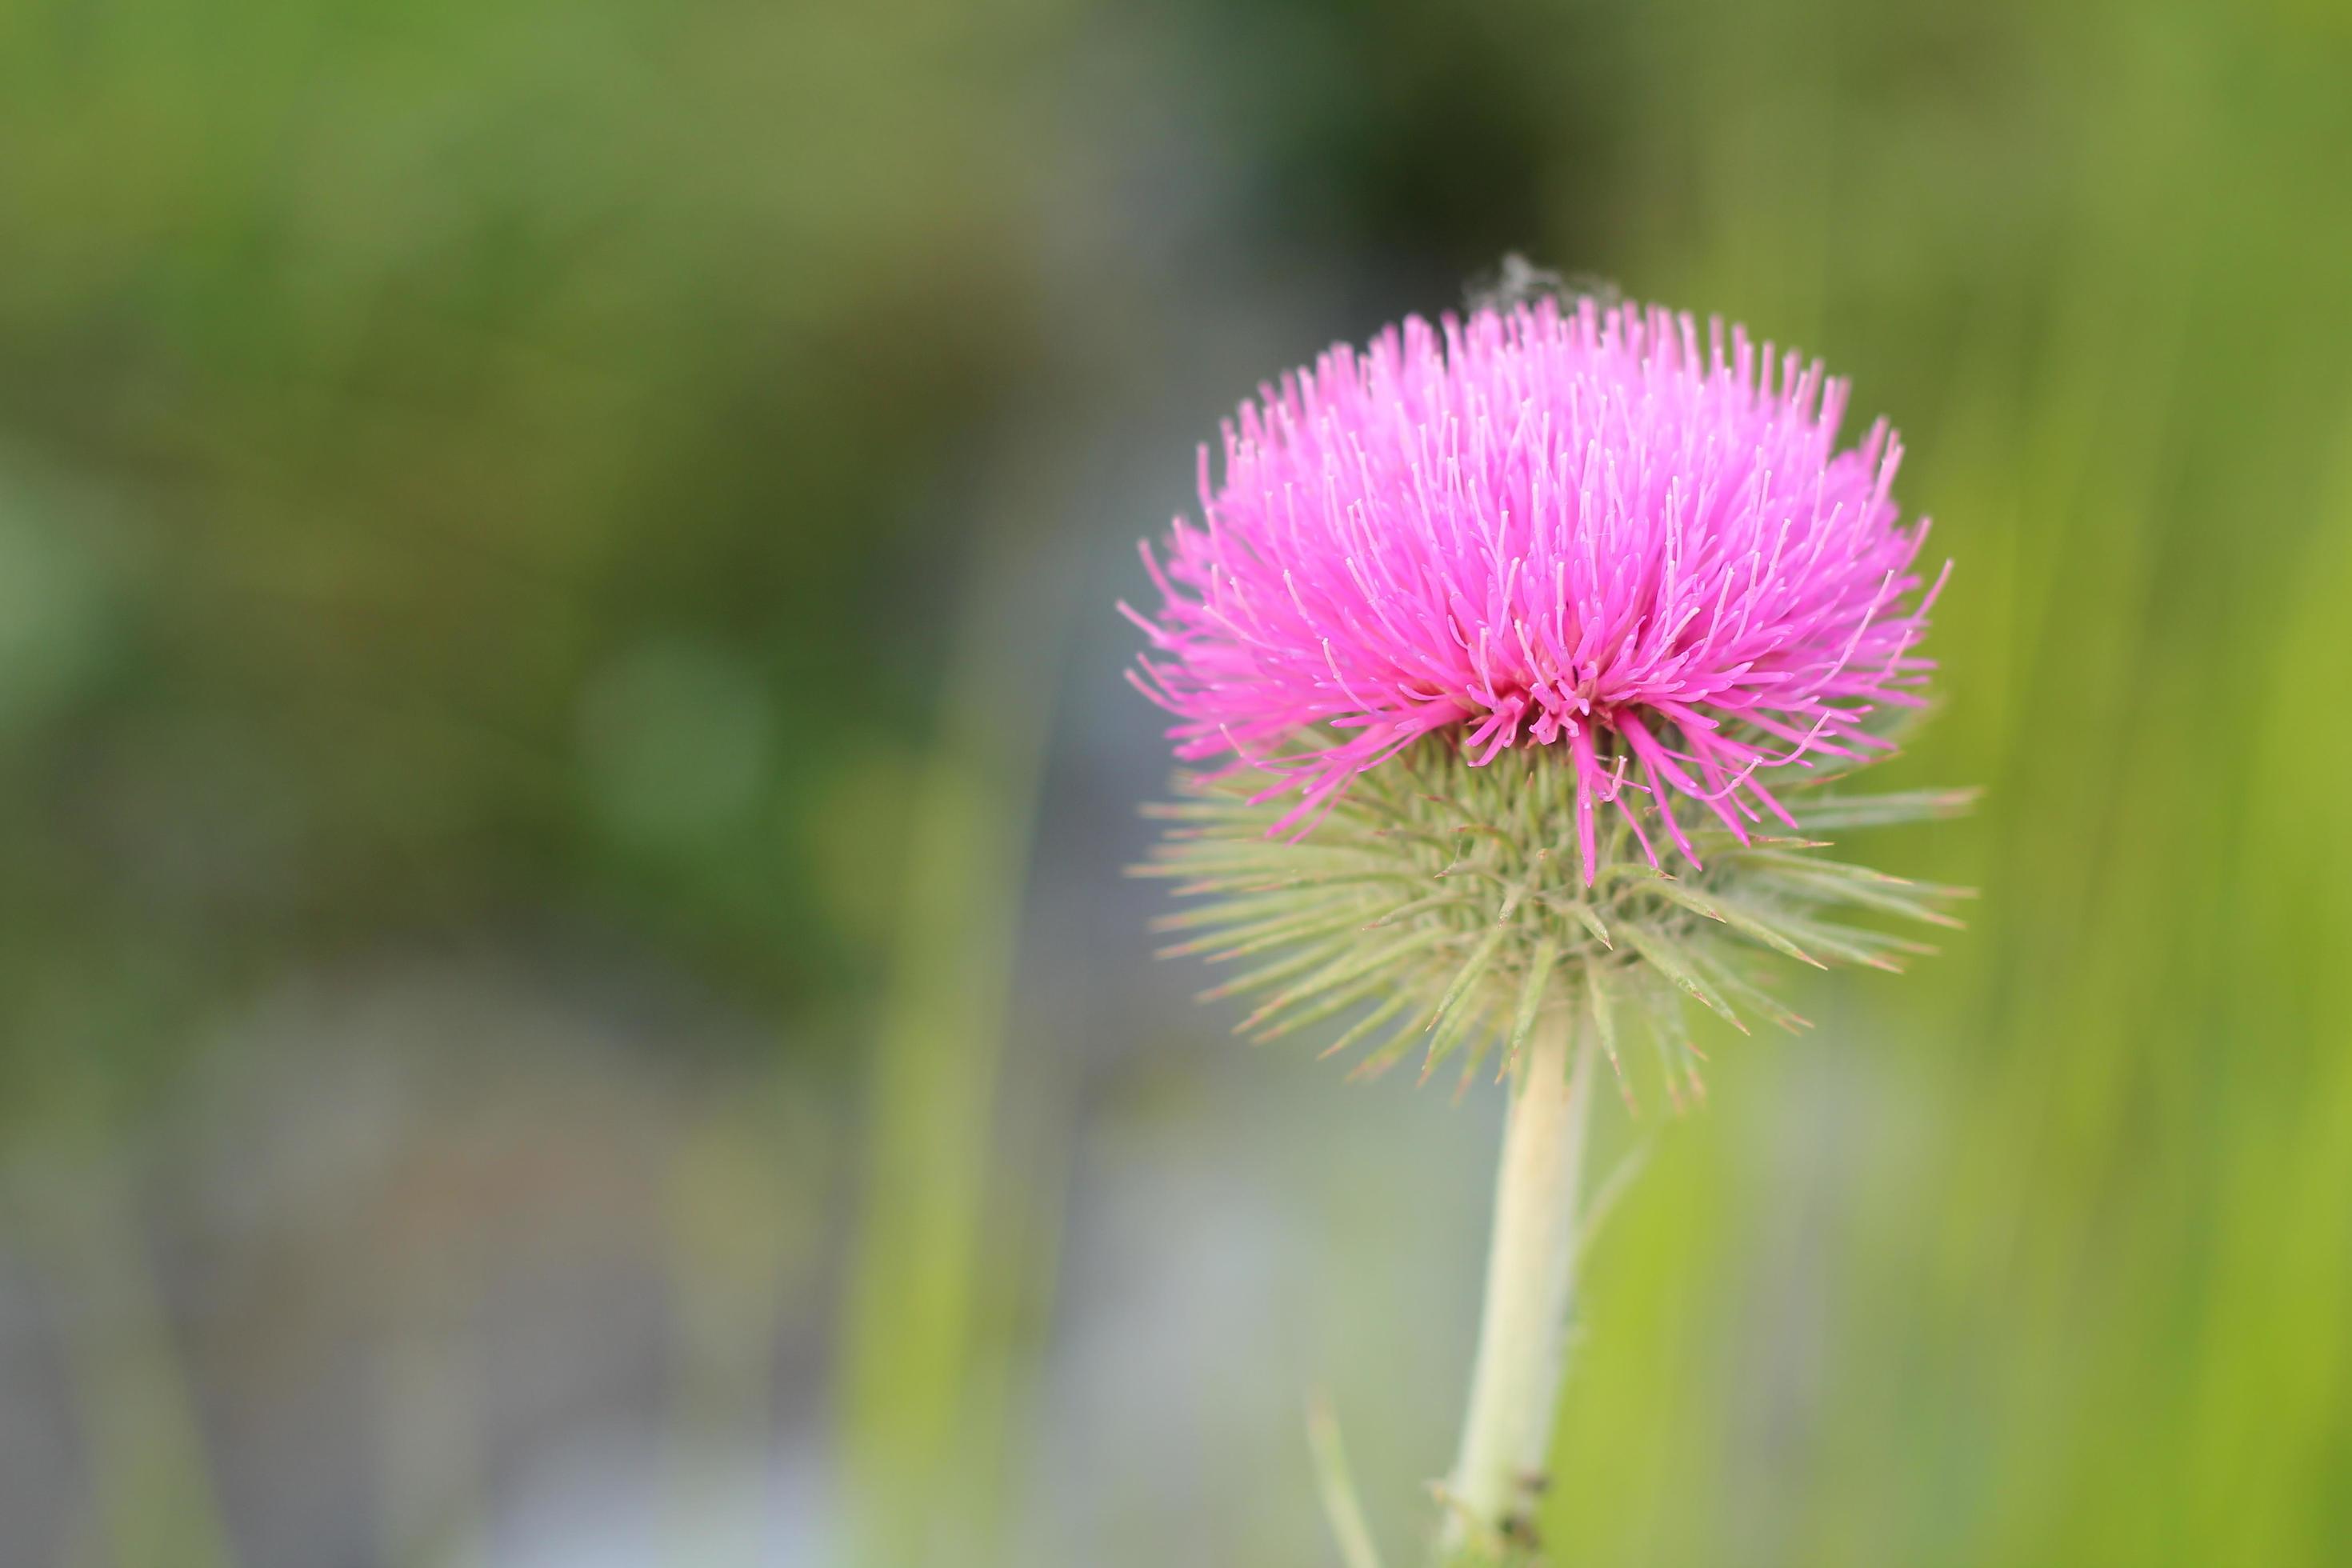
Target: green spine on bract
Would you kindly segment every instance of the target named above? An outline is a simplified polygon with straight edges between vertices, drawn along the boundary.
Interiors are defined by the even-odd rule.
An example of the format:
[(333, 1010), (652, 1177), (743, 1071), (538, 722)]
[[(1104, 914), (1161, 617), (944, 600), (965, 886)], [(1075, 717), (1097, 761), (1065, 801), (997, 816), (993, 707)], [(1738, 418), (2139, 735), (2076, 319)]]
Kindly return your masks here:
[[(1474, 767), (1449, 736), (1432, 736), (1359, 777), (1303, 838), (1271, 834), (1289, 803), (1250, 799), (1276, 780), (1255, 770), (1178, 776), (1176, 801), (1145, 808), (1170, 826), (1135, 874), (1174, 881), (1176, 894), (1203, 900), (1155, 923), (1182, 935), (1162, 956), (1198, 955), (1238, 971), (1203, 995), (1255, 999), (1235, 1031), (1265, 1041), (1354, 1014), (1325, 1055), (1370, 1044), (1354, 1073), (1374, 1075), (1419, 1052), (1424, 1079), (1453, 1062), (1465, 1084), (1490, 1055), (1507, 1074), (1538, 1020), (1565, 1014), (1597, 1040), (1631, 1098), (1625, 1043), (1644, 1035), (1658, 1058), (1671, 1099), (1697, 1085), (1698, 1050), (1684, 1030), (1684, 1002), (1693, 1000), (1745, 1032), (1748, 1014), (1793, 1028), (1805, 1023), (1764, 989), (1758, 973), (1769, 952), (1821, 968), (1841, 961), (1892, 970), (1931, 946), (1850, 919), (1856, 913), (1948, 926), (1966, 889), (1906, 880), (1830, 857), (1822, 838), (1753, 835), (1744, 845), (1718, 822), (1684, 827), (1701, 866), (1674, 857), (1670, 871), (1654, 866), (1640, 839), (1665, 844), (1658, 805), (1628, 785), (1625, 814), (1607, 813), (1588, 888), (1578, 851), (1573, 781), (1559, 748), (1522, 749)], [(1956, 816), (1974, 798), (1967, 790), (1847, 795), (1830, 775), (1781, 793), (1807, 835)]]

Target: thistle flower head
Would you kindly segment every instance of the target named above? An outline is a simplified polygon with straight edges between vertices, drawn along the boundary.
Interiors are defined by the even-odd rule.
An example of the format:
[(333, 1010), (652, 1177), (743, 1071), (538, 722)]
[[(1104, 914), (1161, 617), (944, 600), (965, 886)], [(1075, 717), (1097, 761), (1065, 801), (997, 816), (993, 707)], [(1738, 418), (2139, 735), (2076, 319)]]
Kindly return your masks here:
[(1518, 747), (1558, 748), (1567, 761), (1584, 881), (1600, 874), (1595, 815), (1613, 810), (1661, 865), (1633, 797), (1647, 796), (1670, 847), (1697, 861), (1685, 816), (1709, 813), (1738, 843), (1767, 817), (1795, 827), (1768, 773), (1885, 745), (1865, 724), (1875, 710), (1915, 703), (1928, 662), (1914, 654), (1931, 597), (1915, 569), (1927, 527), (1902, 527), (1889, 493), (1901, 446), (1882, 422), (1854, 448), (1836, 445), (1846, 384), (1714, 321), (1704, 337), (1690, 316), (1584, 299), (1565, 307), (1551, 300), (1390, 329), (1362, 353), (1339, 346), (1244, 405), (1225, 429), (1223, 481), (1213, 484), (1202, 448), (1199, 524), (1177, 521), (1161, 559), (1144, 550), (1162, 601), (1156, 616), (1130, 614), (1151, 641), (1135, 682), (1171, 713), (1179, 758), (1249, 765), (1288, 804), (1277, 828), (1308, 825), (1355, 780), (1432, 733), (1452, 734), (1475, 767)]
[(1615, 1062), (1622, 1024), (1643, 1026), (1664, 1057), (1669, 1088), (1696, 1079), (1682, 1004), (1801, 1023), (1753, 982), (1762, 954), (1891, 968), (1923, 946), (1871, 923), (1885, 916), (1948, 924), (1957, 889), (1911, 883), (1820, 854), (1819, 833), (1946, 814), (1967, 804), (1964, 791), (1856, 796), (1830, 782), (1890, 749), (1890, 716), (1920, 704), (1929, 663), (1915, 651), (1936, 589), (1916, 569), (1927, 525), (1904, 525), (1890, 494), (1900, 444), (1884, 423), (1840, 448), (1845, 384), (1718, 323), (1588, 298), (1490, 307), (1433, 326), (1418, 319), (1264, 388), (1226, 428), (1221, 481), (1202, 451), (1199, 523), (1178, 520), (1162, 553), (1143, 552), (1161, 599), (1154, 616), (1124, 608), (1151, 642), (1132, 679), (1172, 716), (1181, 798), (1145, 873), (1208, 900), (1160, 922), (1187, 935), (1169, 951), (1247, 963), (1208, 995), (1259, 994), (1241, 1028), (1267, 1037), (1342, 1013), (1357, 1018), (1332, 1049), (1379, 1037), (1364, 1065), (1377, 1070), (1423, 1042), (1430, 1068), (1459, 1049), (1465, 1075), (1498, 1040), (1506, 1061), (1547, 1015), (1583, 1020)]

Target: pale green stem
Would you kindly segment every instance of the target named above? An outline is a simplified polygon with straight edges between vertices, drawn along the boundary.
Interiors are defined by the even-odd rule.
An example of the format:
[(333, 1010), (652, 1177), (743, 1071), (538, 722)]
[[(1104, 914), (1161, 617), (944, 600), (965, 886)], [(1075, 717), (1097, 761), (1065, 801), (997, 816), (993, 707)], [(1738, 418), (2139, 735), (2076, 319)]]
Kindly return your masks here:
[(1540, 1028), (1531, 1040), (1512, 1093), (1503, 1139), (1481, 1328), (1460, 1452), (1446, 1488), (1447, 1512), (1441, 1553), (1447, 1562), (1490, 1560), (1498, 1549), (1524, 1534), (1542, 1489), (1561, 1375), (1580, 1232), (1580, 1186), (1591, 1092), (1591, 1046), (1571, 1047), (1568, 1024)]

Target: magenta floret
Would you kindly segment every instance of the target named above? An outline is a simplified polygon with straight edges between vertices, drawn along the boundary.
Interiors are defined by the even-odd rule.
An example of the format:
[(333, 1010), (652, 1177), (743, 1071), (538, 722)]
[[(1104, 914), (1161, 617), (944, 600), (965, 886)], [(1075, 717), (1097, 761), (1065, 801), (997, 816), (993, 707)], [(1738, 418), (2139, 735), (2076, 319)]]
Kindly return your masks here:
[(1301, 796), (1281, 826), (1300, 831), (1357, 775), (1426, 735), (1445, 731), (1481, 765), (1515, 745), (1561, 746), (1572, 770), (1585, 879), (1594, 875), (1594, 809), (1613, 805), (1642, 833), (1629, 794), (1654, 798), (1668, 837), (1691, 857), (1672, 796), (1711, 809), (1742, 841), (1766, 814), (1798, 826), (1759, 774), (1885, 747), (1864, 721), (1884, 705), (1916, 705), (1930, 662), (1913, 653), (1935, 593), (1915, 569), (1927, 524), (1902, 525), (1890, 492), (1901, 444), (1883, 421), (1855, 447), (1836, 447), (1846, 383), (1714, 321), (1704, 345), (1691, 316), (1584, 300), (1564, 308), (1549, 301), (1389, 329), (1361, 353), (1342, 345), (1269, 387), (1225, 426), (1223, 482), (1201, 452), (1201, 523), (1178, 519), (1160, 555), (1143, 552), (1163, 601), (1151, 617), (1127, 611), (1151, 640), (1134, 681), (1178, 720), (1170, 731), (1179, 758), (1261, 767)]

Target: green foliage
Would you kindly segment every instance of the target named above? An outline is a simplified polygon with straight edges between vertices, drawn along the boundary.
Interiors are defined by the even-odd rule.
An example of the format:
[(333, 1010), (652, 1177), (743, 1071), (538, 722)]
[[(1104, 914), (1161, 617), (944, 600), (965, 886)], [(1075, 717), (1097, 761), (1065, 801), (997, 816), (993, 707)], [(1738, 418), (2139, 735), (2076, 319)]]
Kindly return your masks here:
[(425, 931), (475, 931), (551, 910), (606, 926), (761, 1007), (812, 1021), (864, 995), (884, 963), (857, 889), (896, 880), (879, 831), (849, 873), (834, 848), (852, 817), (906, 811), (953, 604), (908, 581), (908, 557), (973, 563), (970, 504), (928, 526), (921, 506), (974, 416), (1028, 382), (1042, 357), (1023, 235), (991, 220), (1038, 141), (1012, 110), (1027, 91), (1016, 35), (1034, 10), (917, 4), (868, 28), (805, 6), (647, 7), (632, 0), (378, 7), (33, 1), (0, 16), (0, 1129), (89, 1100), (117, 1116), (171, 1092), (199, 1019), (299, 972)]
[[(1817, 968), (1837, 961), (1894, 971), (1931, 946), (1870, 923), (1879, 917), (1951, 927), (1961, 889), (1909, 881), (1820, 854), (1826, 842), (1755, 832), (1744, 844), (1711, 814), (1678, 814), (1700, 864), (1671, 857), (1672, 872), (1652, 865), (1642, 845), (1671, 843), (1656, 802), (1627, 786), (1633, 822), (1612, 806), (1600, 809), (1593, 872), (1588, 880), (1578, 845), (1572, 775), (1557, 749), (1528, 748), (1473, 767), (1449, 737), (1433, 736), (1360, 779), (1303, 837), (1274, 831), (1292, 797), (1255, 801), (1271, 779), (1258, 771), (1180, 776), (1178, 802), (1147, 808), (1171, 826), (1136, 874), (1169, 879), (1200, 903), (1157, 922), (1184, 936), (1160, 952), (1244, 966), (1202, 998), (1259, 997), (1235, 1030), (1265, 1041), (1364, 1008), (1326, 1056), (1373, 1041), (1354, 1076), (1376, 1076), (1419, 1050), (1423, 1081), (1454, 1058), (1465, 1086), (1491, 1054), (1505, 1073), (1539, 1017), (1570, 1014), (1598, 1037), (1630, 1098), (1620, 1043), (1625, 1019), (1647, 1034), (1670, 1098), (1698, 1088), (1700, 1053), (1685, 1030), (1685, 998), (1745, 1031), (1748, 1013), (1791, 1028), (1804, 1023), (1761, 987), (1758, 962), (1768, 950)], [(1823, 830), (1916, 821), (1960, 812), (1973, 797), (1965, 790), (1849, 795), (1827, 773), (1781, 790), (1799, 821)]]

